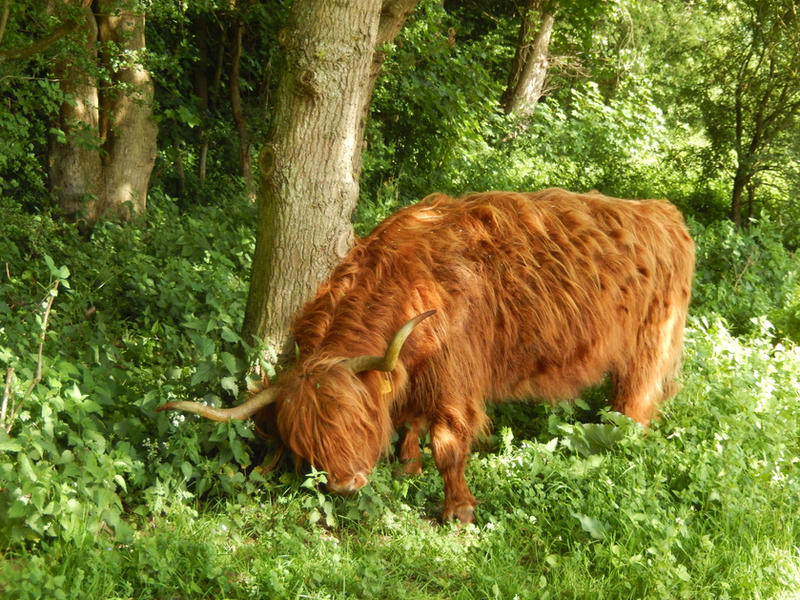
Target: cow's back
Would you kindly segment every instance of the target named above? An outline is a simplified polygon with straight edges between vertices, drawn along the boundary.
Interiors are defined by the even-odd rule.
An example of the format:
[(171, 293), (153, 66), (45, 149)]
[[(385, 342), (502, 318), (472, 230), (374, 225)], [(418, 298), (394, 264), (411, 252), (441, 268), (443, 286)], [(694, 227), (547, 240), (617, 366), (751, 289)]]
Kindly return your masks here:
[(435, 307), (440, 314), (430, 326), (436, 330), (416, 344), (411, 339), (407, 355), (411, 364), (430, 360), (438, 375), (459, 378), (492, 397), (533, 395), (552, 398), (572, 397), (584, 386), (595, 382), (621, 360), (646, 319), (658, 318), (658, 303), (665, 311), (676, 305), (685, 318), (694, 260), (693, 245), (678, 210), (666, 201), (633, 201), (613, 199), (597, 194), (573, 194), (557, 188), (529, 194), (494, 192), (471, 195), (458, 199), (435, 194), (387, 219), (366, 242), (376, 257), (389, 251), (391, 269), (402, 282), (403, 317)]

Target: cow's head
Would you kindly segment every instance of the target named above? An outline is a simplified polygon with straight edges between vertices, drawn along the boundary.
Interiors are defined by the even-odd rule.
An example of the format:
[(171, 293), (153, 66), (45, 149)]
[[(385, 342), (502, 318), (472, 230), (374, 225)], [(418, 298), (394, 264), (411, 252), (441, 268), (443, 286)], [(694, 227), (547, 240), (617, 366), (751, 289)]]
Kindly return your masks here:
[(405, 340), (421, 321), (436, 312), (427, 311), (405, 323), (391, 339), (384, 356), (361, 356), (349, 358), (318, 353), (296, 364), (283, 374), (275, 385), (260, 392), (241, 405), (228, 409), (217, 409), (199, 403), (185, 401), (173, 402), (157, 407), (157, 411), (173, 409), (187, 411), (218, 421), (246, 419), (274, 403), (277, 429), (282, 440), (296, 455), (327, 474), (329, 490), (348, 495), (366, 484), (369, 473), (388, 444), (391, 432), (390, 399), (385, 398), (388, 384)]
[(391, 427), (388, 405), (379, 396), (379, 390), (375, 390), (369, 372), (354, 372), (348, 360), (340, 357), (315, 357), (300, 364), (280, 381), (282, 389), (276, 403), (277, 427), (281, 439), (295, 455), (303, 458), (317, 469), (327, 473), (328, 489), (338, 493), (352, 493), (364, 485), (367, 477), (382, 452), (388, 446)]

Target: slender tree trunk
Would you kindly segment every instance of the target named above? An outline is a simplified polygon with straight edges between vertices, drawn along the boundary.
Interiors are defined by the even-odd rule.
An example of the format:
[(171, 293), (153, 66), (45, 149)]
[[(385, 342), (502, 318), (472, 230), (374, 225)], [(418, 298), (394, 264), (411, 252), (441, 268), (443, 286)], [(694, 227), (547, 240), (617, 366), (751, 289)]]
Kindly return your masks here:
[[(50, 186), (64, 213), (70, 216), (79, 216), (91, 223), (102, 218), (127, 219), (144, 212), (150, 175), (155, 161), (157, 129), (151, 115), (153, 86), (148, 73), (138, 60), (138, 53), (145, 48), (144, 15), (120, 10), (119, 0), (98, 0), (94, 11), (84, 2), (81, 30), (85, 36), (85, 54), (64, 61), (54, 68), (63, 92), (70, 100), (62, 105), (58, 122), (65, 136), (51, 140), (49, 155)], [(129, 61), (120, 68), (112, 67), (111, 57), (106, 57), (106, 66), (111, 73), (112, 82), (101, 90), (88, 64), (101, 62), (96, 49), (98, 40), (105, 43), (112, 42), (124, 51), (124, 55), (114, 54), (114, 62), (125, 56)], [(69, 4), (71, 0), (58, 0)]]
[(398, 34), (420, 0), (384, 0), (382, 5), (376, 43), (376, 49), (373, 55), (366, 92), (364, 95), (357, 137), (360, 147), (358, 153), (358, 163), (354, 174), (357, 179), (360, 175), (361, 167), (361, 155), (366, 141), (364, 136), (369, 114), (371, 97), (386, 58), (386, 53), (382, 51), (381, 46), (393, 40)]
[[(199, 140), (197, 173), (199, 189), (203, 190), (206, 179), (209, 145), (209, 136), (207, 131), (212, 105), (212, 100), (216, 95), (222, 68), (221, 62), (224, 56), (225, 31), (217, 29), (215, 24), (209, 22), (207, 17), (203, 16), (195, 22), (195, 34), (197, 41), (199, 59), (195, 65), (194, 76), (194, 93), (200, 99), (201, 113), (201, 123), (199, 127)], [(215, 40), (222, 34), (222, 39), (217, 48), (217, 54), (213, 61), (214, 67), (211, 71), (212, 60), (209, 45), (209, 40)]]
[(555, 3), (546, 3), (541, 0), (530, 0), (524, 10), (516, 52), (509, 75), (509, 82), (500, 102), (507, 113), (514, 113), (523, 117), (532, 114), (539, 99), (542, 95), (549, 65), (549, 44), (555, 20)]
[(250, 148), (248, 127), (242, 106), (241, 93), (239, 83), (244, 24), (241, 18), (237, 18), (233, 34), (233, 47), (231, 63), (230, 97), (233, 117), (236, 125), (239, 137), (238, 155), (240, 166), (240, 171), (245, 183), (245, 189), (247, 196), (252, 200), (256, 199), (250, 157)]
[(264, 340), (276, 354), (288, 350), (288, 329), (292, 316), (351, 247), (354, 237), (350, 217), (357, 201), (361, 120), (366, 99), (381, 10), (381, 0), (364, 0), (321, 2), (314, 0), (296, 0), (292, 5), (288, 22), (278, 39), (285, 49), (285, 65), (280, 79), (273, 116), (273, 130), (259, 157), (260, 180), (258, 228), (249, 295), (243, 328), (243, 338), (249, 342)]
[(744, 167), (740, 163), (735, 173), (732, 191), (731, 201), (730, 218), (738, 228), (742, 226), (742, 211), (743, 203), (742, 201), (743, 193), (750, 182), (752, 175), (747, 173)]

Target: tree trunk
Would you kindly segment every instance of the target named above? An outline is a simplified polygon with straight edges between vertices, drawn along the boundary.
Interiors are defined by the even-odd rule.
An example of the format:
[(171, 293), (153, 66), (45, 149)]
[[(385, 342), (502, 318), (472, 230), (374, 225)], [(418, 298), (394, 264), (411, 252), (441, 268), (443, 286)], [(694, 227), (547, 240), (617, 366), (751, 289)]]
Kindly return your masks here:
[(371, 97), (387, 54), (380, 49), (382, 45), (391, 41), (397, 36), (409, 16), (420, 0), (383, 0), (376, 42), (376, 49), (373, 55), (366, 92), (364, 95), (358, 134), (356, 139), (360, 145), (357, 155), (359, 159), (354, 172), (356, 179), (360, 176), (361, 168), (361, 155), (366, 141), (364, 136), (369, 115)]
[(120, 86), (119, 90), (103, 95), (102, 108), (107, 128), (100, 129), (104, 143), (103, 164), (104, 170), (104, 187), (101, 216), (125, 220), (144, 213), (150, 177), (157, 153), (157, 127), (152, 117), (152, 106), (154, 87), (149, 74), (136, 55), (145, 49), (145, 15), (120, 10), (119, 0), (100, 0), (100, 40), (105, 44), (114, 43), (135, 57), (117, 72), (112, 71), (115, 84)]
[(339, 1), (322, 3), (315, 0), (296, 0), (292, 5), (287, 25), (278, 37), (285, 50), (285, 65), (280, 79), (273, 116), (273, 130), (259, 157), (260, 181), (258, 225), (252, 275), (242, 335), (247, 342), (264, 340), (273, 356), (288, 350), (288, 329), (292, 316), (351, 247), (354, 237), (350, 216), (357, 202), (360, 122), (365, 102), (378, 29), (381, 5), (380, 0)]
[(738, 228), (742, 226), (742, 208), (743, 204), (742, 199), (743, 193), (750, 182), (752, 175), (747, 173), (744, 167), (740, 164), (737, 168), (734, 178), (731, 200), (730, 218)]
[[(84, 61), (95, 63), (97, 59), (96, 43), (98, 36), (98, 27), (91, 9), (88, 5), (82, 9), (82, 17), (78, 29), (85, 55), (71, 57), (55, 65), (54, 72), (65, 97), (72, 98), (72, 102), (62, 102), (59, 113), (59, 124), (64, 136), (60, 138), (51, 137), (48, 151), (49, 183), (51, 191), (58, 200), (61, 211), (70, 216), (82, 213), (89, 222), (94, 222), (99, 216), (99, 202), (103, 195), (100, 129), (99, 95), (97, 78), (89, 73)], [(51, 3), (50, 10), (55, 8)]]
[(233, 35), (233, 48), (231, 62), (230, 96), (232, 112), (239, 136), (238, 154), (241, 174), (245, 184), (245, 191), (248, 198), (255, 200), (254, 182), (251, 168), (249, 134), (246, 120), (242, 106), (241, 93), (239, 83), (244, 25), (241, 17), (237, 17)]
[(749, 228), (750, 222), (754, 219), (755, 215), (755, 184), (753, 180), (751, 180), (746, 187), (747, 191), (748, 203), (748, 208), (747, 221), (745, 226)]
[(539, 99), (542, 95), (549, 65), (548, 50), (555, 18), (555, 3), (544, 3), (540, 0), (529, 0), (522, 17), (522, 22), (516, 52), (509, 75), (509, 82), (500, 102), (507, 113), (514, 113), (525, 118), (532, 114)]
[[(120, 11), (118, 0), (99, 0), (96, 7), (98, 18), (87, 5), (80, 29), (85, 32), (84, 55), (65, 61), (54, 67), (63, 92), (72, 102), (63, 102), (59, 117), (59, 125), (64, 134), (63, 139), (52, 139), (49, 152), (50, 187), (65, 214), (82, 218), (91, 223), (103, 218), (127, 219), (144, 212), (150, 175), (155, 161), (157, 129), (151, 115), (153, 88), (149, 75), (138, 60), (138, 53), (145, 48), (144, 15)], [(111, 64), (120, 58), (119, 52), (104, 61), (112, 79), (107, 87), (101, 89), (87, 62), (96, 63), (101, 60), (97, 55), (96, 46), (98, 40), (121, 48), (128, 59), (122, 68), (110, 68)]]

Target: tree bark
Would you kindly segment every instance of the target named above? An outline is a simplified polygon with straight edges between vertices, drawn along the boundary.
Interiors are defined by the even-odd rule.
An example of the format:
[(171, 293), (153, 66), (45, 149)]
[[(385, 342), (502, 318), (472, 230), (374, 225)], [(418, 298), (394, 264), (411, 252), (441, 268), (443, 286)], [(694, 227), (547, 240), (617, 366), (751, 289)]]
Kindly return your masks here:
[[(71, 100), (63, 102), (59, 117), (59, 125), (64, 134), (62, 139), (52, 139), (49, 151), (50, 186), (64, 214), (85, 219), (89, 224), (103, 218), (127, 219), (144, 212), (150, 175), (155, 161), (157, 129), (151, 114), (153, 87), (149, 74), (138, 60), (138, 53), (145, 48), (144, 14), (121, 12), (119, 0), (99, 0), (96, 5), (97, 17), (85, 1), (80, 27), (84, 56), (67, 58), (54, 67), (64, 95)], [(112, 42), (126, 53), (128, 59), (122, 68), (109, 68), (113, 80), (103, 89), (87, 64), (102, 61), (95, 48), (98, 40), (105, 44)], [(105, 57), (106, 66), (111, 67), (111, 57)]]
[(549, 44), (555, 20), (555, 3), (545, 3), (540, 0), (529, 0), (524, 10), (515, 56), (510, 70), (508, 84), (501, 100), (501, 104), (506, 113), (514, 113), (525, 118), (533, 113), (536, 105), (543, 92), (549, 65)]
[[(157, 153), (157, 127), (152, 117), (152, 106), (154, 87), (149, 74), (138, 59), (135, 58), (114, 74), (114, 83), (120, 85), (119, 91), (103, 95), (102, 100), (105, 127), (101, 129), (101, 136), (104, 141), (103, 165), (104, 183), (103, 203), (100, 213), (104, 218), (116, 218), (124, 220), (144, 213), (150, 177)], [(145, 48), (145, 15), (122, 11), (117, 14), (119, 0), (100, 0), (100, 40), (104, 43), (113, 42), (135, 56)]]
[(258, 225), (252, 275), (243, 329), (243, 338), (248, 342), (265, 341), (273, 357), (288, 350), (288, 329), (292, 316), (351, 247), (354, 237), (350, 217), (357, 201), (361, 120), (368, 93), (368, 85), (377, 36), (381, 6), (380, 0), (335, 1), (322, 3), (315, 0), (296, 0), (292, 5), (287, 25), (278, 37), (285, 50), (285, 63), (276, 94), (272, 132), (259, 157), (260, 181)]
[(743, 193), (752, 179), (752, 175), (746, 172), (745, 168), (740, 164), (737, 168), (734, 178), (732, 193), (730, 216), (731, 219), (737, 227), (741, 227), (742, 223), (742, 199)]
[(70, 216), (84, 213), (87, 220), (93, 222), (97, 219), (99, 210), (98, 202), (103, 193), (100, 128), (99, 93), (97, 78), (90, 74), (83, 60), (93, 63), (97, 61), (96, 41), (98, 37), (98, 27), (91, 9), (87, 4), (81, 11), (82, 19), (77, 27), (84, 56), (72, 56), (56, 64), (53, 71), (66, 98), (72, 98), (72, 102), (63, 102), (60, 108), (58, 120), (63, 137), (59, 139), (52, 137), (49, 146), (48, 157), (50, 189), (57, 199), (62, 212)]

